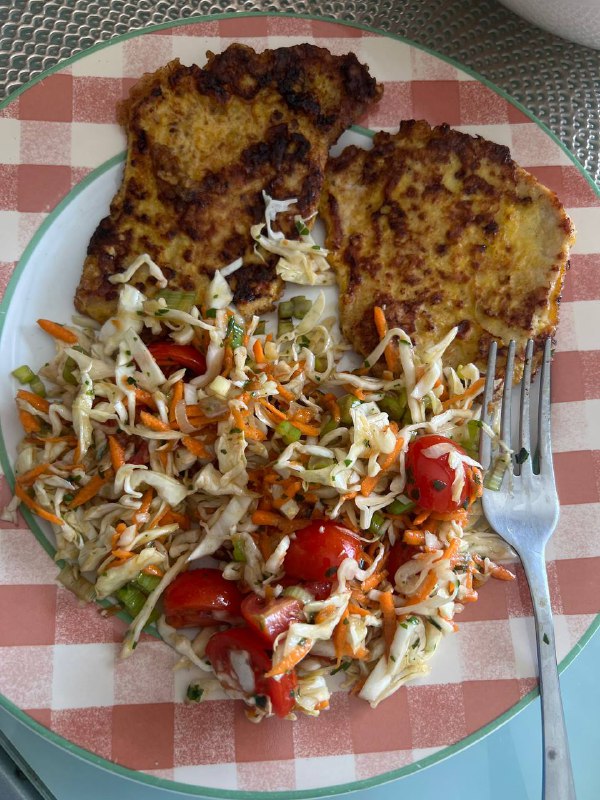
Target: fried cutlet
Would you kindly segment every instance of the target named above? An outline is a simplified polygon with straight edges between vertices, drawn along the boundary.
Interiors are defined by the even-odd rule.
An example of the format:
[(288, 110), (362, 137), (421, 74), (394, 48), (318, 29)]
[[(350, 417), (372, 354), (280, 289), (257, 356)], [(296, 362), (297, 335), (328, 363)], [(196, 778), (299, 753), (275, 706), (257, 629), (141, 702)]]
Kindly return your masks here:
[(373, 306), (383, 306), (389, 326), (401, 326), (418, 346), (426, 347), (440, 340), (455, 325), (459, 333), (444, 356), (444, 364), (456, 367), (473, 361), (484, 371), (490, 342), (498, 341), (502, 370), (508, 341), (514, 337), (521, 360), (526, 338), (540, 340), (553, 335), (557, 325), (559, 297), (575, 229), (556, 196), (515, 163), (506, 147), (441, 126), (431, 128), (426, 121), (402, 121), (398, 133), (377, 132), (370, 151), (351, 146), (328, 163), (320, 210), (326, 224), (327, 241), (340, 289), (340, 316), (343, 333), (359, 353), (367, 355), (378, 343), (373, 317)]
[[(75, 301), (76, 309), (102, 322), (116, 309), (117, 287), (109, 279), (145, 252), (163, 269), (170, 289), (196, 293), (200, 302), (213, 272), (242, 257), (244, 266), (230, 276), (235, 303), (245, 316), (268, 310), (284, 288), (275, 271), (275, 256), (258, 257), (254, 250), (249, 227), (264, 220), (263, 192), (276, 199), (298, 198), (296, 203), (276, 221), (287, 238), (296, 238), (295, 214), (307, 218), (317, 210), (329, 147), (381, 96), (382, 89), (353, 54), (335, 56), (325, 49), (306, 44), (256, 53), (252, 48), (235, 43), (220, 55), (209, 54), (206, 68), (183, 66), (177, 59), (139, 81), (118, 110), (118, 118), (128, 135), (128, 150), (122, 183), (111, 204), (109, 216), (102, 220), (91, 239)], [(139, 288), (151, 297), (157, 288), (143, 267), (136, 275)]]

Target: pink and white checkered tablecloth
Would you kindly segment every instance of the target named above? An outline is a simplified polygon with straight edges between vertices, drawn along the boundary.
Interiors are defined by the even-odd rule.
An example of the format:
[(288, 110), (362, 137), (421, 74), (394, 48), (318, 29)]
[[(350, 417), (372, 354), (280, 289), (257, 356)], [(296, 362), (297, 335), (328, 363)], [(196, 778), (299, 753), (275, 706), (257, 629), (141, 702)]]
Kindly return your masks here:
[[(514, 583), (490, 582), (458, 620), (460, 632), (446, 639), (428, 677), (403, 689), (375, 710), (341, 690), (333, 694), (331, 709), (317, 719), (302, 717), (294, 723), (273, 719), (255, 727), (246, 721), (241, 704), (220, 696), (194, 707), (181, 703), (189, 675), (172, 670), (176, 657), (167, 646), (148, 636), (128, 661), (117, 660), (125, 623), (102, 617), (96, 607), (80, 607), (74, 596), (55, 584), (56, 566), (21, 520), (17, 527), (0, 522), (0, 689), (6, 698), (44, 726), (89, 751), (126, 767), (185, 783), (243, 790), (291, 790), (345, 784), (400, 768), (456, 744), (509, 710), (536, 685), (533, 628), (528, 590), (521, 569)], [(86, 174), (123, 150), (125, 139), (115, 122), (115, 105), (140, 75), (178, 57), (185, 63), (203, 63), (206, 50), (218, 51), (237, 40), (259, 49), (310, 41), (341, 54), (353, 50), (385, 86), (384, 101), (360, 123), (374, 129), (395, 129), (400, 119), (423, 118), (435, 124), (444, 122), (509, 146), (514, 159), (557, 193), (579, 229), (561, 307), (561, 320), (553, 372), (553, 413), (555, 464), (562, 508), (560, 523), (547, 554), (559, 653), (563, 659), (584, 635), (600, 608), (600, 285), (600, 198), (564, 151), (531, 119), (491, 89), (454, 66), (404, 42), (352, 27), (302, 18), (236, 16), (136, 35), (88, 53), (38, 82), (0, 110), (0, 290), (3, 294), (15, 265), (31, 237), (51, 210)], [(11, 498), (7, 482), (1, 479), (0, 506)]]

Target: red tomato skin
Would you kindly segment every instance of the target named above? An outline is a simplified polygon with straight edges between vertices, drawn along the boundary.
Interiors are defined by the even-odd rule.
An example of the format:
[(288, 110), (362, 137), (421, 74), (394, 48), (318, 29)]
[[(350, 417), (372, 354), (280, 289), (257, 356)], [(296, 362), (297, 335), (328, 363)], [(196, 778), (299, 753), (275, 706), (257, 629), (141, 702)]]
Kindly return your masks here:
[[(240, 616), (242, 596), (236, 584), (223, 578), (219, 569), (202, 568), (181, 573), (166, 589), (163, 600), (167, 623), (176, 628), (211, 625), (224, 621), (232, 620)], [(217, 611), (218, 617), (212, 616)]]
[(391, 548), (386, 566), (388, 571), (389, 580), (394, 584), (394, 578), (398, 568), (411, 559), (413, 555), (417, 552), (416, 548), (399, 541)]
[(149, 345), (148, 349), (160, 367), (171, 366), (184, 367), (193, 371), (198, 375), (204, 374), (206, 370), (206, 362), (205, 358), (196, 348), (191, 345), (180, 345), (169, 342), (156, 342)]
[(305, 589), (312, 594), (317, 602), (326, 599), (330, 596), (332, 589), (332, 583), (328, 581), (312, 581), (304, 584)]
[(306, 527), (299, 530), (292, 541), (285, 557), (283, 565), (286, 575), (306, 581), (314, 581), (319, 582), (332, 578), (336, 570), (345, 558), (350, 557), (356, 559), (361, 549), (361, 543), (357, 536), (349, 529), (328, 520), (315, 520)]
[(271, 658), (266, 646), (251, 629), (239, 627), (217, 633), (209, 639), (206, 649), (206, 655), (218, 677), (222, 681), (221, 675), (225, 672), (240, 691), (242, 691), (231, 664), (230, 653), (235, 650), (247, 653), (254, 673), (255, 681), (255, 694), (270, 696), (274, 713), (280, 717), (284, 717), (294, 708), (297, 683), (295, 671), (283, 675), (279, 681), (274, 678), (266, 678), (265, 674), (271, 667)]
[(241, 613), (248, 624), (267, 645), (272, 646), (278, 635), (288, 630), (291, 623), (295, 621), (305, 621), (301, 604), (298, 600), (288, 597), (275, 598), (267, 602), (253, 593), (249, 593), (243, 600), (241, 606)]
[(466, 455), (466, 451), (459, 445), (448, 438), (435, 434), (417, 437), (408, 447), (406, 458), (406, 465), (407, 483), (406, 494), (422, 508), (440, 513), (451, 512), (463, 507), (470, 495), (472, 488), (471, 483), (470, 470), (465, 470), (465, 483), (458, 503), (452, 500), (452, 485), (454, 478), (454, 470), (448, 466), (448, 453), (435, 459), (422, 455), (423, 450), (436, 444), (449, 443), (460, 453)]

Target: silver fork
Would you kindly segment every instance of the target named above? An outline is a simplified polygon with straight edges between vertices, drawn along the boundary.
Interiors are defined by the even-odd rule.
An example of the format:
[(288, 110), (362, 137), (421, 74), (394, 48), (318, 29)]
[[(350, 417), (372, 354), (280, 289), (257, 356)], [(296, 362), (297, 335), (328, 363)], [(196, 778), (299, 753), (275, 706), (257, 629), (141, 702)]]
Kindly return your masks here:
[[(531, 452), (530, 429), (530, 396), (533, 343), (530, 339), (526, 346), (524, 369), (521, 385), (518, 446), (512, 449), (520, 456), (512, 461), (515, 469), (506, 469), (499, 490), (484, 489), (482, 500), (484, 513), (491, 527), (514, 548), (521, 559), (532, 597), (536, 632), (542, 719), (543, 763), (543, 800), (575, 800), (575, 791), (562, 703), (556, 656), (554, 631), (545, 559), (545, 547), (556, 526), (559, 515), (559, 503), (555, 485), (551, 446), (550, 407), (550, 377), (551, 343), (549, 338), (545, 344), (541, 374), (538, 417), (539, 474), (534, 473)], [(515, 342), (511, 341), (508, 350), (501, 413), (501, 439), (511, 447), (511, 401), (515, 348)], [(482, 421), (490, 423), (497, 348), (495, 341), (490, 348), (482, 410)], [(483, 434), (480, 439), (480, 461), (485, 469), (489, 466), (492, 454), (490, 438)]]

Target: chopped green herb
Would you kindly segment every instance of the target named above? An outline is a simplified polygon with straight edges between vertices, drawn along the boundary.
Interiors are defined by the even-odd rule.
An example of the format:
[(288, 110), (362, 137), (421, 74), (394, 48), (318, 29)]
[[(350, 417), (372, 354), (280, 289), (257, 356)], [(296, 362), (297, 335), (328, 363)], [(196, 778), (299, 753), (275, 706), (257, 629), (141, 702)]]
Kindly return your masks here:
[(374, 535), (379, 537), (383, 534), (381, 530), (382, 526), (385, 521), (385, 517), (379, 512), (375, 512), (372, 517), (370, 526), (369, 527), (369, 531)]
[(162, 309), (162, 308), (155, 311), (155, 316), (163, 316), (169, 313), (170, 308), (166, 308)]
[(310, 232), (304, 221), (301, 219), (296, 219), (295, 223), (298, 233), (302, 236), (307, 236)]
[(543, 641), (545, 644), (549, 644), (550, 642), (548, 635), (545, 632), (543, 636)]
[(411, 501), (405, 503), (397, 499), (390, 504), (390, 505), (386, 507), (385, 511), (390, 514), (395, 515), (400, 515), (406, 513), (414, 508), (416, 504)]
[(515, 460), (518, 465), (523, 464), (529, 457), (529, 451), (523, 447), (515, 456)]
[(237, 427), (233, 427), (232, 429), (231, 427), (230, 433), (232, 433), (237, 434), (242, 433), (242, 429), (241, 429)]
[(327, 569), (325, 573), (326, 577), (333, 577), (337, 572), (337, 568), (336, 566), (332, 566)]
[(209, 308), (206, 312), (206, 317), (209, 318), (216, 318), (217, 310), (218, 309), (213, 308)]
[(186, 696), (188, 701), (197, 703), (200, 702), (204, 693), (204, 689), (198, 685), (192, 684), (188, 686)]
[(433, 489), (438, 492), (442, 491), (447, 488), (447, 484), (443, 481), (437, 479), (432, 482)]
[(258, 695), (258, 694), (253, 696), (255, 703), (258, 708), (265, 709), (267, 705), (267, 697), (264, 695)]
[(351, 466), (352, 462), (352, 460), (350, 459), (345, 459), (344, 462), (345, 466), (347, 467)]
[(226, 332), (226, 336), (229, 341), (229, 345), (233, 350), (239, 347), (243, 344), (244, 334), (244, 328), (236, 321), (235, 317), (231, 316), (228, 321)]
[(345, 660), (347, 661), (342, 661), (339, 666), (338, 666), (332, 670), (331, 669), (330, 675), (334, 675), (341, 671), (346, 671), (350, 666), (352, 662), (349, 660)]
[(131, 377), (127, 377), (126, 382), (130, 385), (137, 386), (137, 382), (136, 381), (133, 377), (129, 376)]

